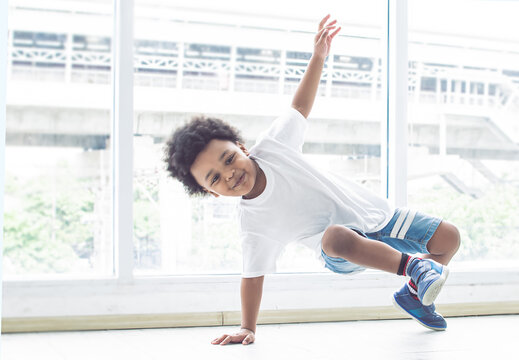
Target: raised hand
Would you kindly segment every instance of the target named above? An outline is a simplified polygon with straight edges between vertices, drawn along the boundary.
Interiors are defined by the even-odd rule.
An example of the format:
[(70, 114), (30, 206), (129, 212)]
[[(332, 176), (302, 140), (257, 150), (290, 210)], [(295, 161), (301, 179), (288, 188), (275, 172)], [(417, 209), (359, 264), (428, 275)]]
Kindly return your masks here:
[(331, 46), (332, 41), (335, 36), (341, 29), (341, 27), (337, 28), (332, 34), (328, 33), (333, 29), (337, 27), (335, 25), (338, 20), (334, 20), (327, 24), (326, 23), (330, 17), (330, 15), (325, 16), (319, 24), (317, 33), (314, 39), (314, 55), (319, 57), (326, 58), (330, 52)]
[(231, 335), (225, 334), (213, 340), (211, 343), (215, 345), (219, 344), (221, 345), (225, 345), (229, 343), (240, 343), (240, 342), (244, 345), (252, 343), (255, 341), (255, 334), (251, 330), (245, 329), (241, 329), (239, 332)]

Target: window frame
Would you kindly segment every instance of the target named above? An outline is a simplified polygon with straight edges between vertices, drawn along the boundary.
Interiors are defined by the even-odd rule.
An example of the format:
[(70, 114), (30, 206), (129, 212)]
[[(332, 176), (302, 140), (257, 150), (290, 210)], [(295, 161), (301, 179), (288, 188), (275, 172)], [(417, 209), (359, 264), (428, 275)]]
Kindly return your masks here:
[[(6, 115), (6, 95), (7, 73), (7, 45), (8, 27), (7, 23), (8, 17), (8, 0), (0, 2), (0, 79), (0, 284), (2, 284), (3, 276), (3, 229), (4, 225), (3, 221), (4, 215), (5, 161)], [(2, 312), (3, 286), (0, 286), (0, 320), (2, 317)], [(0, 349), (1, 347), (1, 336), (0, 338)]]
[[(114, 0), (113, 94), (114, 98), (112, 113), (114, 143), (113, 148), (113, 202), (114, 276), (100, 278), (68, 279), (4, 281), (4, 317), (11, 318), (57, 316), (86, 316), (99, 315), (240, 311), (239, 288), (240, 274), (218, 275), (133, 277), (133, 111), (133, 49), (134, 33), (133, 0)], [(385, 20), (386, 35), (385, 43), (387, 76), (385, 90), (386, 126), (381, 133), (381, 165), (382, 183), (389, 201), (396, 206), (406, 206), (407, 184), (407, 1), (388, 0)], [(267, 276), (261, 309), (306, 309), (389, 305), (388, 297), (402, 283), (402, 279), (391, 274), (369, 270), (352, 278), (330, 273), (282, 273)], [(443, 300), (452, 303), (471, 303), (501, 301), (495, 295), (496, 286), (507, 294), (506, 300), (519, 302), (519, 273), (516, 268), (454, 271), (442, 294)], [(2, 65), (0, 96), (1, 121), (0, 134), (5, 141), (5, 79)], [(4, 164), (4, 143), (0, 142), (0, 155)], [(0, 35), (0, 45), (7, 42), (4, 30)], [(2, 53), (0, 65), (6, 64), (6, 54)], [(1, 4), (7, 10), (6, 1)], [(406, 79), (399, 82), (392, 79)]]

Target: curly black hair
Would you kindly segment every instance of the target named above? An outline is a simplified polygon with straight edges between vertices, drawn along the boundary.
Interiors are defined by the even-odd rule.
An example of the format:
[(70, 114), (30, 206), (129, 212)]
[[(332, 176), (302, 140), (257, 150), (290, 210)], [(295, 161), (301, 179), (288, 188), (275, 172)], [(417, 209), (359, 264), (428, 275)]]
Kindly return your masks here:
[(163, 159), (167, 164), (166, 170), (171, 177), (177, 179), (183, 184), (186, 191), (190, 196), (205, 196), (209, 194), (200, 186), (192, 175), (190, 169), (197, 156), (207, 145), (212, 139), (228, 140), (234, 143), (239, 142), (243, 143), (240, 133), (237, 129), (219, 119), (202, 116), (196, 116), (181, 127), (175, 130), (166, 143), (164, 150), (164, 155)]

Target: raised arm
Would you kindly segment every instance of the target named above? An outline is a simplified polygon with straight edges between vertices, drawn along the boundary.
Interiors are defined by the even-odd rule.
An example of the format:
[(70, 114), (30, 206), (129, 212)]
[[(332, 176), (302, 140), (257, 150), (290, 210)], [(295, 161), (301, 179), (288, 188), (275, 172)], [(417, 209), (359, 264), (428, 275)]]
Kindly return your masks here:
[(319, 24), (318, 31), (314, 39), (314, 51), (306, 70), (293, 98), (292, 107), (299, 111), (305, 118), (307, 118), (312, 108), (315, 98), (320, 80), (324, 62), (330, 51), (332, 41), (336, 34), (340, 31), (340, 27), (335, 30), (332, 34), (328, 34), (335, 27), (336, 19), (325, 26), (325, 25), (331, 15), (328, 15), (323, 18)]

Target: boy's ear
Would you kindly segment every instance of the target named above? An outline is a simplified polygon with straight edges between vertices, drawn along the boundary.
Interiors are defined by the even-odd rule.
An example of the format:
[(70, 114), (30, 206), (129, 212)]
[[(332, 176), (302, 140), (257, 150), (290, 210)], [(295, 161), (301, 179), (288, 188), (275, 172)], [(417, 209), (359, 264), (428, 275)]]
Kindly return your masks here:
[(248, 151), (243, 144), (238, 141), (236, 143), (244, 153), (248, 156), (250, 156), (249, 152)]

